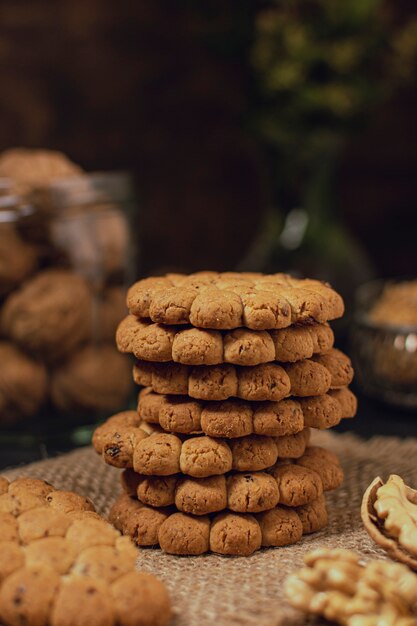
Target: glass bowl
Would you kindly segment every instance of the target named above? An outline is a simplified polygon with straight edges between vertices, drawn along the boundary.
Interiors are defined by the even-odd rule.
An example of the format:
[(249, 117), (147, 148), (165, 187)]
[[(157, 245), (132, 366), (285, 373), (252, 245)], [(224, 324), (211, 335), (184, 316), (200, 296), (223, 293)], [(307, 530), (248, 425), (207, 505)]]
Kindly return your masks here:
[[(397, 321), (400, 317), (398, 309), (393, 314), (394, 321), (389, 319), (389, 312), (386, 320), (381, 320), (380, 314), (377, 321), (372, 319), (371, 312), (386, 288), (406, 283), (409, 279), (393, 281), (376, 280), (362, 285), (357, 291), (354, 316), (350, 337), (352, 358), (355, 369), (356, 380), (365, 394), (392, 405), (404, 408), (417, 409), (417, 324), (402, 324)], [(405, 306), (402, 301), (398, 306)]]

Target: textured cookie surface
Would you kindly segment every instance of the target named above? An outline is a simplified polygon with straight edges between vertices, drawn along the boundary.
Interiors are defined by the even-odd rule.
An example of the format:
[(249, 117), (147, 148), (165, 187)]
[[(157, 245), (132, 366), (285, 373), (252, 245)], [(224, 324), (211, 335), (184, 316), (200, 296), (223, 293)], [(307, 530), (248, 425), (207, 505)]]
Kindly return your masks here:
[(92, 301), (90, 292), (85, 281), (75, 273), (64, 270), (46, 270), (37, 275), (8, 297), (1, 313), (1, 330), (24, 350), (41, 356), (43, 360), (54, 360), (67, 355), (90, 336), (92, 320)]
[(130, 288), (127, 299), (127, 305), (132, 314), (142, 318), (149, 318), (155, 322), (167, 324), (191, 324), (195, 327), (214, 329), (232, 329), (243, 327), (260, 330), (284, 328), (296, 322), (325, 321), (334, 319), (343, 315), (344, 307), (342, 298), (327, 285), (316, 280), (306, 279), (297, 279), (284, 274), (265, 275), (252, 273), (228, 273), (201, 272), (190, 275), (171, 274), (161, 277), (152, 277), (139, 281)]
[(162, 363), (172, 361), (186, 365), (216, 365), (224, 363), (246, 366), (252, 366), (273, 361), (286, 362), (294, 362), (327, 352), (332, 348), (334, 340), (333, 332), (327, 324), (296, 325), (279, 330), (261, 331), (239, 328), (226, 332), (184, 326), (169, 326), (142, 320), (130, 314), (119, 324), (116, 335), (117, 346), (120, 351), (134, 354), (140, 360)]
[(187, 395), (193, 398), (204, 400), (225, 400), (232, 397), (253, 401), (278, 401), (288, 396), (315, 396), (324, 394), (331, 388), (345, 387), (351, 383), (353, 376), (353, 370), (349, 358), (337, 349), (331, 349), (328, 354), (315, 356), (315, 358), (287, 364), (268, 363), (250, 367), (235, 366), (230, 364), (223, 364), (215, 366), (189, 366), (177, 363), (151, 363), (139, 360), (134, 366), (133, 375), (135, 382), (140, 385), (151, 388), (154, 392), (161, 394)]
[(314, 448), (313, 452), (308, 454), (308, 447), (305, 454), (307, 465), (303, 465), (303, 456), (293, 461), (280, 462), (266, 472), (239, 473), (233, 472), (229, 474), (198, 479), (180, 475), (164, 477), (139, 475), (130, 469), (123, 471), (122, 484), (125, 491), (130, 497), (135, 497), (144, 504), (153, 507), (175, 506), (179, 511), (199, 516), (221, 511), (227, 509), (239, 513), (257, 513), (275, 508), (279, 504), (292, 507), (302, 506), (317, 499), (326, 491), (337, 488), (342, 482), (343, 474), (337, 458), (328, 458), (325, 451), (321, 452), (321, 448)]
[(262, 513), (250, 514), (235, 513), (227, 510), (221, 513), (210, 516), (196, 516), (166, 508), (160, 509), (147, 506), (123, 493), (117, 500), (110, 513), (110, 521), (122, 532), (131, 536), (138, 545), (148, 546), (159, 545), (167, 553), (179, 555), (198, 555), (210, 551), (224, 555), (248, 556), (263, 546), (284, 546), (297, 543), (304, 534), (318, 531), (327, 525), (327, 512), (323, 495), (308, 504), (293, 508), (278, 506)]
[(68, 625), (129, 626), (136, 624), (162, 626), (168, 622), (171, 614), (169, 598), (164, 585), (152, 575), (135, 571), (137, 551), (130, 541), (94, 512), (94, 508), (90, 501), (74, 493), (55, 490), (52, 486), (40, 480), (25, 478), (9, 482), (0, 476), (0, 620), (6, 626), (64, 626)]
[(139, 393), (138, 408), (139, 417), (145, 422), (160, 426), (164, 431), (185, 434), (201, 432), (213, 437), (236, 438), (252, 434), (275, 436), (293, 435), (307, 427), (324, 429), (333, 427), (343, 419), (354, 417), (356, 410), (356, 398), (347, 387), (330, 391), (324, 395), (297, 399), (291, 398), (278, 401), (254, 402), (239, 400), (232, 400), (205, 402), (192, 399), (185, 396), (169, 396), (157, 394), (146, 388)]
[(133, 411), (117, 415), (96, 429), (93, 438), (93, 446), (108, 464), (123, 468), (132, 468), (137, 472), (145, 475), (170, 476), (180, 472), (198, 478), (224, 474), (232, 470), (245, 472), (263, 470), (274, 465), (279, 458), (297, 458), (303, 455), (309, 439), (309, 428), (294, 434), (278, 437), (252, 435), (228, 440), (201, 435), (195, 436), (180, 436), (164, 432), (152, 432), (152, 428), (148, 429)]

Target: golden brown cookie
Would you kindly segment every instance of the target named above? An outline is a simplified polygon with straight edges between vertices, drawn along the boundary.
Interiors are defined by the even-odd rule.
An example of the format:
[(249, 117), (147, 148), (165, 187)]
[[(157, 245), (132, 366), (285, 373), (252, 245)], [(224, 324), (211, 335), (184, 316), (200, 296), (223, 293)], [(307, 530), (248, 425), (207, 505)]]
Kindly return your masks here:
[(329, 450), (316, 446), (309, 446), (302, 457), (297, 462), (299, 465), (314, 471), (318, 473), (322, 481), (324, 490), (326, 491), (340, 485), (343, 478), (343, 472), (340, 466), (338, 458), (334, 453)]
[(47, 396), (47, 374), (44, 366), (26, 355), (16, 346), (8, 342), (0, 342), (0, 424), (6, 424), (15, 422), (23, 418), (33, 416), (43, 404)]
[(343, 299), (330, 286), (317, 280), (299, 279), (283, 274), (266, 275), (251, 273), (228, 273), (200, 272), (191, 275), (171, 274), (161, 277), (149, 278), (139, 281), (130, 288), (127, 299), (128, 307), (133, 315), (143, 318), (149, 318), (155, 322), (171, 325), (189, 323), (196, 327), (214, 329), (232, 329), (243, 327), (260, 330), (284, 328), (294, 323), (315, 321), (324, 322), (342, 316), (344, 311)]
[(36, 249), (22, 240), (17, 231), (14, 224), (1, 223), (0, 230), (0, 296), (3, 296), (16, 287), (34, 271), (37, 265), (38, 261)]
[(75, 273), (64, 270), (46, 270), (37, 275), (8, 297), (3, 308), (0, 321), (3, 332), (21, 346), (23, 350), (39, 355), (44, 360), (54, 360), (66, 356), (91, 335), (92, 323), (92, 301), (89, 289), (85, 281)]
[(295, 399), (291, 398), (278, 401), (252, 402), (240, 400), (232, 400), (205, 402), (182, 396), (168, 396), (156, 394), (147, 388), (139, 393), (138, 412), (143, 421), (158, 425), (167, 432), (190, 434), (202, 431), (211, 437), (237, 438), (252, 434), (274, 436), (293, 435), (309, 426), (322, 429), (329, 428), (337, 424), (344, 418), (353, 417), (356, 411), (356, 399), (347, 387), (321, 396)]
[[(279, 504), (292, 507), (302, 506), (318, 499), (325, 491), (337, 488), (341, 483), (344, 474), (332, 470), (331, 481), (327, 480), (325, 490), (320, 473), (315, 470), (302, 466), (303, 457), (293, 462), (278, 463), (267, 472), (234, 472), (224, 475), (212, 476), (204, 478), (194, 478), (180, 474), (166, 477), (140, 475), (129, 468), (122, 473), (122, 484), (125, 491), (129, 496), (134, 497), (147, 506), (158, 507), (175, 506), (179, 511), (197, 516), (209, 514), (227, 509), (239, 513), (256, 513), (272, 509)], [(321, 473), (326, 472), (326, 461), (323, 457), (323, 468), (319, 469)], [(336, 465), (332, 461), (332, 468)]]
[(165, 586), (152, 575), (134, 570), (138, 552), (128, 537), (122, 537), (119, 532), (97, 514), (89, 500), (75, 493), (55, 490), (52, 486), (40, 480), (27, 478), (18, 479), (10, 483), (0, 476), (0, 535), (2, 539), (0, 562), (0, 619), (6, 626), (27, 625), (64, 626), (74, 624), (86, 625), (93, 623), (98, 626), (131, 626), (136, 623), (145, 626), (164, 626), (171, 617), (170, 601)]
[[(171, 508), (160, 509), (147, 506), (123, 493), (117, 500), (111, 510), (109, 519), (120, 531), (131, 536), (137, 545), (143, 546), (160, 545), (161, 549), (167, 553), (179, 555), (198, 555), (209, 551), (224, 555), (248, 556), (263, 546), (282, 546), (294, 544), (299, 541), (304, 533), (313, 532), (312, 528), (302, 520), (307, 517), (305, 507), (291, 508), (280, 506), (258, 514), (244, 514), (226, 511), (210, 516), (195, 516), (177, 511)], [(317, 511), (315, 531), (325, 527), (327, 523), (324, 498), (320, 498), (318, 502), (306, 506)], [(318, 523), (320, 510), (322, 525)]]
[(130, 314), (119, 325), (116, 335), (117, 348), (122, 352), (133, 353), (139, 360), (161, 363), (172, 361), (186, 365), (216, 365), (227, 363), (244, 366), (253, 366), (274, 361), (285, 362), (294, 362), (327, 352), (332, 348), (334, 340), (333, 332), (327, 324), (295, 325), (283, 330), (258, 331), (240, 328), (226, 332), (196, 328), (162, 325), (139, 319)]
[(18, 193), (25, 196), (30, 196), (34, 191), (45, 188), (54, 180), (78, 175), (82, 172), (81, 168), (72, 162), (62, 153), (57, 151), (23, 148), (11, 148), (1, 153), (0, 158), (0, 177), (10, 178), (13, 182)]
[(122, 468), (130, 467), (140, 474), (160, 476), (169, 476), (181, 472), (191, 476), (200, 478), (223, 474), (232, 470), (243, 471), (258, 471), (273, 466), (279, 458), (297, 458), (303, 454), (309, 439), (309, 431), (306, 429), (296, 434), (279, 437), (259, 436), (255, 435), (227, 440), (205, 436), (179, 436), (164, 432), (158, 432), (142, 422), (134, 412), (125, 412), (115, 416), (96, 429), (93, 438), (93, 446), (108, 464)]
[(130, 363), (126, 356), (120, 354), (110, 345), (88, 345), (75, 352), (71, 358), (61, 366), (54, 369), (51, 378), (51, 396), (56, 407), (64, 411), (113, 411), (119, 409), (126, 404), (132, 391), (129, 379)]
[(134, 381), (138, 384), (150, 388), (159, 394), (187, 395), (193, 398), (204, 400), (225, 400), (232, 397), (253, 401), (278, 401), (290, 395), (299, 397), (322, 395), (332, 388), (339, 388), (349, 385), (353, 377), (353, 370), (348, 357), (338, 350), (331, 349), (329, 353), (323, 356), (323, 363), (318, 356), (315, 360), (308, 359), (289, 364), (266, 363), (251, 367), (246, 367), (224, 364), (213, 366), (189, 366), (177, 363), (154, 363), (143, 361), (137, 361), (133, 370)]

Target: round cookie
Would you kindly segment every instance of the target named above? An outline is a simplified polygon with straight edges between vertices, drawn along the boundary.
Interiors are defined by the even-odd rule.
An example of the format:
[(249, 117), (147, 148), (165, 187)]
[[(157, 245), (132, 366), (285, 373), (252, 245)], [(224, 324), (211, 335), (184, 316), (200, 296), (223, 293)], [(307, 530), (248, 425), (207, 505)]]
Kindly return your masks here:
[(262, 544), (262, 531), (260, 526), (256, 519), (251, 515), (243, 515), (225, 512), (220, 514), (213, 519), (210, 530), (210, 550), (218, 554), (229, 555), (248, 556), (260, 548)]
[(262, 535), (262, 546), (272, 546), (276, 547), (290, 545), (297, 543), (302, 538), (303, 532), (303, 525), (299, 516), (295, 510), (281, 507), (276, 508), (265, 512), (259, 515), (258, 519)]
[(35, 415), (46, 399), (47, 395), (47, 374), (44, 366), (26, 355), (17, 347), (8, 342), (0, 342), (0, 424), (8, 424), (16, 422), (23, 418)]
[(211, 366), (226, 363), (243, 366), (253, 366), (274, 361), (283, 362), (294, 362), (309, 358), (316, 354), (326, 353), (332, 348), (334, 340), (333, 332), (327, 324), (296, 325), (282, 330), (258, 331), (242, 328), (235, 329), (229, 332), (177, 326), (167, 326), (139, 319), (132, 315), (128, 315), (120, 322), (116, 334), (116, 343), (120, 351), (134, 354), (136, 358), (143, 361), (160, 363), (173, 362), (191, 366)]
[(87, 285), (81, 277), (74, 273), (64, 270), (45, 270), (26, 283), (17, 291), (11, 294), (6, 301), (1, 314), (1, 328), (5, 334), (20, 345), (24, 350), (41, 356), (43, 360), (54, 360), (62, 358), (70, 353), (91, 335), (92, 315), (92, 298)]
[(345, 387), (350, 384), (353, 378), (354, 371), (350, 359), (343, 352), (334, 348), (325, 354), (321, 354), (313, 357), (314, 362), (321, 364), (331, 372), (332, 379), (331, 386), (333, 389)]
[(234, 397), (251, 401), (278, 401), (290, 395), (302, 397), (323, 395), (331, 388), (342, 388), (350, 383), (353, 377), (353, 370), (347, 357), (339, 351), (333, 349), (326, 355), (322, 355), (326, 360), (324, 365), (318, 356), (315, 360), (306, 359), (290, 364), (269, 363), (246, 367), (224, 364), (212, 366), (188, 366), (177, 363), (152, 363), (144, 361), (137, 361), (133, 369), (133, 378), (137, 384), (150, 388), (156, 393), (162, 394), (185, 395), (202, 400), (224, 400)]
[(51, 395), (54, 405), (61, 410), (69, 412), (76, 411), (104, 412), (117, 410), (127, 403), (131, 390), (129, 379), (130, 362), (127, 358), (110, 345), (88, 345), (75, 352), (67, 362), (53, 370), (51, 378)]
[(275, 436), (292, 435), (302, 431), (307, 426), (323, 429), (332, 427), (346, 417), (353, 417), (356, 411), (356, 399), (350, 391), (344, 388), (333, 393), (329, 392), (321, 396), (295, 399), (290, 398), (279, 401), (254, 402), (230, 399), (225, 401), (200, 401), (184, 396), (173, 396), (157, 394), (147, 388), (140, 392), (138, 399), (138, 414), (145, 422), (158, 425), (166, 431), (182, 434), (193, 434), (201, 431), (211, 437), (236, 438), (253, 434)]
[(270, 437), (253, 435), (236, 439), (225, 440), (202, 435), (183, 437), (164, 432), (158, 432), (146, 427), (133, 412), (125, 412), (115, 416), (96, 429), (92, 442), (95, 449), (108, 464), (118, 467), (133, 468), (138, 473), (148, 476), (170, 476), (180, 472), (198, 478), (224, 474), (234, 469), (240, 471), (258, 471), (274, 465), (278, 458), (295, 458), (303, 455), (309, 439), (308, 430), (292, 435), (281, 437)]
[[(122, 484), (127, 495), (138, 498), (142, 504), (156, 508), (174, 506), (180, 511), (194, 515), (206, 515), (226, 509), (239, 513), (256, 513), (271, 509), (279, 504), (291, 507), (299, 507), (316, 500), (326, 491), (337, 488), (341, 484), (343, 476), (338, 461), (334, 459), (327, 465), (323, 451), (322, 467), (319, 471), (303, 466), (303, 457), (292, 462), (288, 460), (279, 462), (265, 472), (234, 472), (224, 475), (201, 478), (194, 478), (180, 474), (166, 477), (140, 475), (130, 469), (123, 471)], [(307, 448), (305, 456), (307, 464), (310, 459)], [(323, 484), (322, 474), (326, 480)]]
[(321, 322), (340, 317), (344, 311), (342, 298), (326, 284), (310, 279), (297, 279), (285, 274), (266, 275), (250, 273), (228, 273), (201, 272), (190, 275), (168, 274), (163, 277), (145, 279), (138, 282), (129, 289), (127, 300), (128, 307), (133, 314), (143, 318), (149, 318), (155, 322), (172, 325), (190, 323), (196, 327), (215, 329), (233, 329), (243, 326), (256, 330), (277, 329), (286, 327), (293, 323), (315, 320)]
[[(209, 551), (224, 555), (248, 556), (263, 546), (282, 546), (294, 544), (300, 540), (303, 533), (313, 532), (324, 527), (327, 523), (324, 499), (305, 506), (292, 509), (281, 506), (254, 515), (236, 513), (227, 511), (211, 516), (195, 516), (168, 509), (152, 509), (123, 493), (118, 499), (111, 509), (109, 519), (123, 534), (129, 534), (138, 545), (146, 545), (143, 538), (152, 536), (155, 540), (154, 545), (160, 545), (161, 549), (170, 554), (181, 555), (199, 555)], [(132, 519), (136, 520), (135, 526), (130, 523)], [(142, 512), (142, 519), (138, 517)], [(144, 511), (148, 513), (145, 518)]]
[(310, 446), (305, 452), (302, 458), (297, 461), (298, 464), (304, 467), (314, 471), (320, 476), (325, 491), (330, 490), (339, 486), (343, 479), (343, 471), (340, 466), (337, 456), (329, 450), (316, 446)]
[(327, 358), (326, 365), (317, 360), (306, 359), (292, 364), (269, 363), (246, 367), (224, 364), (212, 366), (188, 366), (177, 363), (152, 363), (144, 361), (137, 361), (133, 369), (133, 378), (137, 384), (151, 388), (155, 393), (162, 394), (184, 395), (201, 400), (224, 400), (234, 397), (250, 401), (278, 401), (290, 395), (303, 397), (323, 395), (331, 388), (340, 388), (349, 385), (354, 375), (349, 360), (341, 351), (332, 350), (322, 358)]
[(23, 241), (16, 230), (15, 225), (11, 223), (1, 223), (0, 228), (0, 296), (3, 296), (16, 287), (31, 274), (35, 271), (38, 261), (36, 249), (32, 246)]
[(315, 501), (296, 508), (296, 511), (301, 521), (303, 529), (303, 534), (308, 534), (319, 531), (327, 526), (328, 522), (328, 515), (324, 495), (315, 500)]
[(46, 188), (52, 181), (66, 177), (76, 176), (82, 173), (81, 168), (72, 162), (62, 153), (57, 151), (22, 148), (11, 148), (1, 153), (0, 158), (0, 177), (10, 178), (13, 182), (15, 187), (15, 191), (24, 196), (29, 197), (37, 190)]
[(71, 492), (58, 491), (41, 480), (25, 478), (18, 479), (11, 483), (1, 477), (0, 514), (0, 533), (3, 540), (0, 558), (0, 601), (2, 622), (5, 626), (49, 624), (89, 624), (93, 614), (95, 626), (130, 626), (135, 623), (145, 626), (164, 626), (171, 618), (170, 600), (165, 586), (153, 576), (135, 569), (138, 552), (129, 538), (121, 536), (119, 532), (97, 514), (90, 500)]

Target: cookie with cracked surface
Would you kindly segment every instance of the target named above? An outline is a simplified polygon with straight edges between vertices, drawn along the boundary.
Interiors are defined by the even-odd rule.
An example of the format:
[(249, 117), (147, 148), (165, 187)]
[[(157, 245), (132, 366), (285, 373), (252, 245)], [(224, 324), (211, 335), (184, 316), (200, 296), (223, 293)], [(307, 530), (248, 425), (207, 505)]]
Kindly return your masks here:
[(333, 332), (327, 324), (296, 325), (282, 330), (260, 331), (238, 328), (228, 332), (224, 331), (187, 327), (162, 325), (139, 319), (131, 314), (122, 320), (116, 332), (116, 343), (120, 351), (134, 354), (140, 360), (159, 363), (174, 362), (186, 365), (216, 365), (227, 363), (244, 366), (253, 366), (274, 361), (283, 362), (294, 362), (327, 352), (332, 348), (334, 340)]
[(5, 335), (20, 345), (23, 350), (41, 356), (43, 361), (60, 359), (71, 353), (74, 349), (90, 337), (92, 328), (92, 297), (86, 282), (78, 275), (70, 271), (53, 269), (41, 272), (8, 297), (1, 313), (0, 326)]
[(334, 394), (325, 394), (321, 396), (304, 398), (289, 398), (276, 402), (271, 401), (257, 402), (234, 400), (204, 402), (184, 396), (169, 396), (156, 394), (148, 388), (140, 392), (138, 402), (138, 414), (145, 422), (157, 425), (167, 432), (174, 432), (182, 434), (190, 434), (202, 431), (212, 437), (237, 438), (252, 434), (275, 436), (293, 435), (307, 427), (312, 427), (322, 429), (329, 428), (339, 423), (341, 419), (353, 417), (356, 411), (356, 399), (348, 389), (337, 390)]
[[(124, 491), (131, 497), (135, 497), (145, 505), (157, 508), (175, 506), (179, 511), (199, 516), (221, 511), (225, 509), (240, 513), (256, 513), (271, 509), (279, 504), (291, 507), (302, 506), (318, 499), (325, 491), (321, 475), (315, 470), (302, 466), (302, 456), (300, 460), (280, 462), (266, 472), (232, 472), (225, 475), (213, 476), (205, 478), (194, 478), (180, 474), (166, 477), (140, 475), (129, 468), (122, 473), (122, 483)], [(326, 491), (337, 488), (341, 483), (343, 474), (333, 474), (333, 481), (326, 481)]]
[(55, 406), (64, 412), (81, 411), (95, 412), (100, 411), (116, 411), (127, 403), (131, 390), (131, 385), (129, 379), (130, 364), (128, 358), (120, 353), (110, 345), (88, 345), (78, 350), (65, 362), (53, 370), (51, 377), (51, 396)]
[(36, 361), (21, 351), (18, 347), (11, 343), (0, 341), (0, 348), (0, 424), (14, 423), (24, 418), (34, 415), (46, 400), (48, 388), (47, 372), (43, 364)]
[(264, 330), (285, 328), (294, 323), (315, 321), (324, 322), (342, 316), (344, 311), (343, 299), (329, 285), (313, 279), (297, 279), (284, 274), (265, 275), (252, 273), (228, 273), (200, 272), (191, 275), (171, 274), (160, 277), (151, 277), (135, 283), (128, 292), (127, 305), (132, 314), (142, 318), (149, 318), (154, 322), (172, 325), (189, 323), (196, 327), (212, 329), (231, 329), (245, 327), (255, 330)]
[(340, 351), (332, 349), (327, 355), (323, 355), (323, 360), (327, 358), (326, 364), (318, 359), (308, 359), (289, 364), (269, 363), (248, 367), (223, 364), (212, 366), (189, 366), (177, 363), (155, 363), (143, 361), (137, 361), (133, 369), (133, 380), (141, 386), (148, 387), (158, 394), (185, 395), (202, 400), (226, 400), (233, 397), (251, 401), (278, 401), (290, 395), (303, 397), (321, 395), (325, 393), (331, 388), (339, 388), (349, 385), (353, 377), (353, 372), (349, 358)]
[(0, 611), (2, 622), (7, 626), (19, 624), (53, 626), (90, 623), (93, 615), (96, 626), (131, 626), (133, 622), (147, 626), (164, 626), (171, 617), (170, 601), (165, 586), (152, 575), (134, 570), (138, 552), (129, 537), (122, 537), (119, 532), (97, 514), (89, 500), (76, 493), (56, 490), (49, 484), (37, 479), (23, 478), (11, 482), (0, 476), (0, 533), (2, 540), (0, 563)]
[(303, 456), (299, 461), (299, 465), (314, 471), (319, 474), (325, 490), (333, 489), (341, 484), (343, 477), (343, 473), (337, 456), (329, 450), (316, 446), (309, 446), (306, 450)]
[[(171, 508), (159, 509), (147, 506), (126, 494), (122, 494), (111, 509), (109, 519), (123, 534), (129, 534), (138, 545), (160, 545), (161, 549), (169, 554), (182, 555), (199, 555), (210, 551), (222, 555), (248, 556), (262, 547), (291, 545), (298, 542), (304, 533), (313, 532), (312, 525), (302, 521), (306, 516), (304, 507), (294, 508), (279, 506), (263, 512), (254, 514), (232, 512), (227, 510), (217, 514), (197, 516), (177, 511)], [(317, 517), (315, 531), (326, 526), (323, 515), (320, 521)], [(317, 505), (311, 502), (310, 509)], [(325, 507), (324, 500), (319, 507)]]
[(309, 431), (306, 429), (294, 435), (276, 437), (252, 435), (235, 439), (225, 440), (204, 435), (188, 436), (180, 436), (169, 433), (156, 431), (150, 426), (141, 422), (132, 410), (115, 416), (96, 429), (92, 442), (96, 452), (102, 456), (106, 463), (121, 468), (131, 468), (143, 475), (170, 476), (180, 472), (198, 478), (224, 474), (232, 470), (243, 471), (258, 471), (273, 466), (279, 458), (297, 458), (303, 454), (309, 439)]

